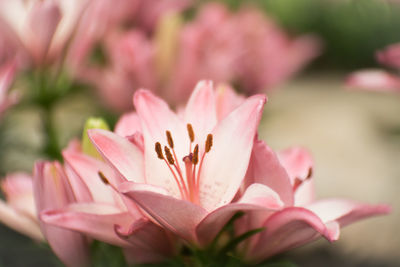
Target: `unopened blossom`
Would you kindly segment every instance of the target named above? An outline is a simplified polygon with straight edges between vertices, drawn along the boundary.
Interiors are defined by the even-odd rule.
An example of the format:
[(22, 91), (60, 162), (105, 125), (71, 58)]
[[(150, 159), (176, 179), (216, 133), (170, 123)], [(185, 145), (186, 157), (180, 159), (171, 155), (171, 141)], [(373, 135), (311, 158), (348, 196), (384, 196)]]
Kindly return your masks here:
[[(354, 72), (348, 76), (346, 81), (346, 85), (352, 88), (357, 88), (375, 91), (400, 92), (400, 77), (398, 74), (389, 72), (385, 70), (375, 69), (368, 69), (366, 70), (361, 70)], [(400, 70), (400, 43), (389, 46), (383, 50), (376, 53), (376, 57), (378, 61), (382, 64), (387, 66), (393, 68)]]
[[(116, 172), (102, 160), (97, 151), (90, 148), (86, 140), (86, 134), (84, 132), (82, 148), (78, 141), (72, 142), (67, 149), (62, 152), (65, 162), (65, 173), (64, 180), (70, 185), (76, 201), (60, 207), (47, 208), (40, 213), (41, 220), (47, 224), (78, 232), (85, 236), (111, 244), (122, 247), (128, 263), (150, 263), (162, 261), (174, 253), (173, 239), (168, 238), (164, 230), (147, 219), (134, 204), (130, 204), (129, 212), (122, 195), (116, 189), (117, 185), (124, 182)], [(85, 128), (108, 128), (100, 119), (91, 118)]]
[(255, 183), (265, 185), (275, 192), (284, 204), (283, 208), (275, 212), (266, 212), (260, 211), (256, 213), (249, 212), (243, 220), (238, 224), (237, 229), (238, 233), (261, 227), (265, 229), (260, 234), (252, 237), (246, 241), (246, 245), (241, 247), (241, 253), (248, 262), (259, 262), (278, 253), (306, 244), (322, 236), (331, 242), (339, 239), (340, 228), (361, 219), (373, 216), (387, 214), (391, 209), (386, 205), (373, 205), (361, 203), (352, 200), (335, 198), (329, 199), (315, 200), (313, 181), (313, 162), (310, 155), (305, 149), (296, 147), (276, 153), (262, 141), (257, 140), (254, 144), (251, 158), (244, 185), (245, 188)]
[(9, 227), (38, 241), (43, 241), (44, 239), (43, 235), (40, 230), (34, 199), (33, 192), (32, 179), (30, 175), (25, 173), (14, 173), (8, 175), (2, 179), (1, 188), (5, 195), (6, 201), (0, 200), (0, 221)]
[(119, 191), (139, 205), (154, 221), (192, 244), (207, 245), (204, 241), (204, 234), (199, 235), (199, 229), (217, 232), (225, 224), (224, 218), (239, 210), (276, 210), (281, 208), (283, 204), (272, 190), (262, 185), (254, 185), (249, 187), (238, 202), (230, 204), (244, 179), (250, 157), (251, 149), (266, 98), (262, 95), (256, 95), (238, 102), (237, 106), (230, 106), (218, 96), (222, 94), (229, 101), (233, 98), (228, 87), (220, 87), (216, 93), (211, 82), (202, 81), (198, 83), (184, 110), (178, 115), (171, 111), (166, 103), (148, 91), (142, 89), (134, 94), (134, 103), (137, 113), (124, 118), (131, 122), (131, 127), (136, 129), (137, 141), (142, 136), (142, 142), (132, 142), (130, 138), (123, 138), (111, 132), (100, 130), (89, 131), (89, 136), (104, 158), (128, 181), (118, 186)]

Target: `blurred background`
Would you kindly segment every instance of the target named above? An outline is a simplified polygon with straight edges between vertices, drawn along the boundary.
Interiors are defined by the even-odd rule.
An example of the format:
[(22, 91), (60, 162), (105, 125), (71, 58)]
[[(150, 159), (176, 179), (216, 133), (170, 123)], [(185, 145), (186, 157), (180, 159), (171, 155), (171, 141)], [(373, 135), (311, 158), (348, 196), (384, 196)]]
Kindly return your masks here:
[[(345, 228), (339, 241), (329, 245), (324, 239), (284, 255), (300, 266), (400, 266), (400, 236), (397, 232), (400, 224), (399, 204), (400, 170), (400, 97), (398, 93), (361, 90), (351, 90), (345, 86), (346, 77), (352, 72), (360, 69), (373, 68), (385, 69), (375, 58), (376, 52), (393, 43), (400, 42), (400, 1), (368, 0), (222, 0), (217, 2), (226, 7), (226, 11), (233, 15), (242, 10), (244, 4), (253, 6), (270, 19), (290, 38), (312, 34), (316, 45), (315, 51), (300, 67), (266, 89), (259, 89), (270, 97), (260, 128), (260, 137), (276, 150), (298, 145), (308, 148), (314, 156), (317, 197), (346, 197), (371, 203), (387, 203), (392, 205), (393, 211), (390, 215), (366, 220)], [(96, 68), (86, 69), (84, 78), (79, 77), (71, 90), (57, 99), (52, 106), (50, 117), (52, 127), (58, 137), (58, 147), (65, 147), (72, 138), (80, 138), (85, 120), (90, 116), (103, 116), (112, 126), (122, 112), (130, 108), (114, 108), (123, 106), (117, 100), (109, 102), (110, 93), (100, 89), (100, 94), (93, 94), (93, 87), (101, 87), (95, 80), (110, 73), (101, 68), (113, 64), (114, 52), (107, 53), (109, 47), (117, 46), (116, 50), (123, 51), (127, 60), (138, 58), (138, 54), (129, 54), (130, 49), (142, 49), (138, 42), (156, 40), (165, 47), (174, 46), (175, 24), (181, 29), (200, 20), (199, 14), (210, 1), (195, 1), (173, 11), (179, 13), (179, 18), (173, 17), (167, 20), (162, 12), (139, 23), (128, 16), (140, 16), (145, 12), (150, 12), (148, 8), (127, 16), (129, 23), (123, 26), (143, 33), (143, 39), (126, 44), (102, 44), (96, 39), (85, 59)], [(39, 158), (50, 157), (42, 151), (48, 142), (48, 133), (42, 119), (46, 109), (35, 101), (23, 100), (3, 114), (0, 126), (0, 172), (2, 176), (15, 171), (31, 172), (33, 162)], [(0, 266), (61, 266), (46, 246), (40, 245), (0, 224)], [(166, 86), (165, 77), (181, 77), (168, 71), (172, 64), (165, 67), (160, 62), (162, 73), (157, 83), (158, 93), (162, 94), (170, 87), (179, 87), (173, 82)], [(129, 84), (134, 88), (153, 84), (137, 78), (123, 82), (111, 75), (109, 80), (99, 81), (107, 87), (117, 84)], [(252, 94), (246, 88), (246, 79), (234, 77), (228, 80), (243, 93)], [(27, 78), (14, 82), (15, 87), (23, 93)], [(179, 59), (167, 55), (161, 62), (179, 62)], [(131, 75), (154, 75), (130, 69), (127, 73)], [(290, 51), (283, 50), (274, 61), (282, 60)], [(24, 75), (36, 67), (28, 67), (23, 70)], [(214, 24), (216, 31), (228, 28)], [(121, 37), (108, 33), (112, 40), (117, 40)], [(115, 66), (114, 73), (125, 67)], [(265, 69), (275, 69), (273, 65)], [(393, 73), (397, 70), (388, 68)]]

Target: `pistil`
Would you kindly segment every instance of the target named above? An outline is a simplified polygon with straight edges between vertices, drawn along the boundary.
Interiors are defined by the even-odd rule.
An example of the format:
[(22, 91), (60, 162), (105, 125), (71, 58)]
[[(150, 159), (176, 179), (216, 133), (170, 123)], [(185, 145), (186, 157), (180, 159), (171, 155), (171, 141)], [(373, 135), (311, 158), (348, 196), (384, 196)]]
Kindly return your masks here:
[[(194, 203), (199, 203), (199, 179), (201, 172), (202, 164), (206, 153), (210, 152), (212, 145), (212, 135), (208, 134), (205, 144), (204, 152), (201, 156), (200, 165), (197, 171), (197, 166), (199, 163), (199, 146), (197, 143), (192, 152), (192, 143), (194, 143), (195, 135), (191, 124), (187, 124), (187, 129), (190, 142), (189, 147), (189, 154), (181, 159), (184, 163), (186, 177), (184, 178), (180, 168), (174, 148), (174, 141), (171, 132), (167, 130), (166, 134), (168, 146), (164, 146), (164, 154), (163, 152), (161, 144), (156, 141), (155, 148), (158, 158), (165, 162), (171, 171), (181, 193), (181, 197)], [(171, 167), (174, 166), (175, 170)]]

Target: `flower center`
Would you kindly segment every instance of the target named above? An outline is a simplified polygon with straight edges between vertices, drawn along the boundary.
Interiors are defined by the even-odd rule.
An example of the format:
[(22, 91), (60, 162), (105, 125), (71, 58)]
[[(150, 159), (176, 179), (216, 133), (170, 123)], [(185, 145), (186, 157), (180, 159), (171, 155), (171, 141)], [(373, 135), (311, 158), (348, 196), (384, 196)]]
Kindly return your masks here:
[(185, 176), (183, 173), (174, 149), (174, 141), (171, 132), (167, 130), (166, 134), (168, 146), (164, 146), (164, 152), (159, 141), (155, 143), (155, 150), (158, 158), (164, 161), (173, 175), (174, 179), (178, 186), (182, 198), (197, 204), (199, 203), (199, 181), (203, 163), (205, 155), (210, 151), (213, 144), (213, 138), (212, 134), (208, 134), (205, 143), (204, 153), (199, 158), (199, 146), (197, 143), (192, 150), (192, 146), (194, 142), (195, 136), (192, 125), (187, 123), (187, 130), (190, 142), (189, 147), (189, 152), (187, 156), (184, 156), (182, 160), (184, 164)]

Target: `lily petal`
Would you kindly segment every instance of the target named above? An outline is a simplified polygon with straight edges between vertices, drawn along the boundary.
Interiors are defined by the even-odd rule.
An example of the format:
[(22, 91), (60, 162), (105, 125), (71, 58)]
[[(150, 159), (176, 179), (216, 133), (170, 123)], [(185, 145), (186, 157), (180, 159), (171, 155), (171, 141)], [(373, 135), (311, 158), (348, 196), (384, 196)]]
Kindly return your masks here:
[(275, 213), (266, 220), (263, 226), (265, 229), (262, 233), (261, 231), (258, 242), (248, 251), (248, 259), (254, 262), (258, 262), (266, 258), (288, 249), (294, 248), (302, 245), (316, 239), (321, 235), (330, 241), (334, 240), (337, 236), (338, 229), (337, 224), (332, 224), (328, 227), (312, 212), (303, 208), (291, 207)]
[(181, 159), (189, 153), (189, 139), (186, 128), (182, 121), (173, 113), (165, 102), (148, 91), (140, 90), (134, 94), (134, 104), (141, 121), (145, 145), (145, 170), (147, 183), (166, 188), (174, 197), (180, 197), (179, 189), (177, 184), (172, 182), (174, 179), (172, 174), (164, 162), (158, 158), (154, 148), (155, 143), (159, 142), (163, 145), (167, 145), (166, 131), (169, 130), (171, 132), (173, 139), (178, 140), (173, 146), (179, 161)]
[(283, 202), (288, 206), (293, 206), (293, 191), (288, 174), (284, 167), (283, 167), (274, 151), (266, 145), (264, 141), (256, 140), (254, 143), (249, 165), (246, 175), (245, 182), (245, 187), (253, 183), (260, 183), (265, 185), (269, 187), (273, 190), (278, 193)]
[(41, 219), (45, 222), (52, 225), (79, 232), (98, 240), (119, 246), (127, 247), (130, 245), (127, 241), (122, 239), (115, 233), (114, 229), (115, 225), (119, 225), (122, 227), (129, 227), (131, 223), (135, 220), (130, 213), (121, 211), (113, 206), (104, 204), (92, 203), (75, 203), (77, 204), (72, 204), (65, 208), (53, 210), (46, 210), (40, 214)]
[(116, 124), (114, 131), (117, 134), (124, 137), (130, 136), (136, 133), (137, 132), (141, 132), (141, 127), (139, 118), (136, 112), (131, 112), (129, 113), (123, 114)]
[[(207, 213), (203, 208), (185, 200), (182, 200), (166, 195), (167, 193), (161, 188), (148, 185), (142, 185), (129, 182), (122, 183), (119, 188), (120, 192), (134, 201), (158, 223), (167, 229), (168, 229), (190, 242), (196, 242), (195, 229), (199, 222), (204, 218)], [(185, 221), (181, 219), (185, 217)]]
[(138, 182), (145, 182), (144, 172), (144, 168), (143, 155), (139, 148), (135, 147), (129, 140), (111, 132), (99, 129), (88, 130), (88, 135), (92, 141), (104, 158), (106, 160), (124, 177), (128, 180)]
[(155, 263), (164, 261), (174, 253), (174, 247), (166, 233), (162, 228), (146, 219), (143, 219), (135, 221), (127, 231), (122, 231), (121, 227), (117, 226), (115, 229), (117, 234), (123, 239), (127, 241), (132, 245), (128, 248), (123, 249), (127, 260), (130, 264), (149, 263)]
[(208, 214), (199, 224), (196, 229), (196, 233), (200, 244), (204, 246), (210, 243), (222, 228), (236, 212), (241, 211), (245, 212), (248, 211), (272, 211), (281, 209), (284, 205), (280, 199), (278, 194), (268, 187), (261, 184), (253, 184), (248, 187), (241, 199), (237, 202), (223, 206)]
[(90, 192), (94, 202), (115, 204), (118, 199), (113, 190), (101, 180), (98, 174), (100, 170), (107, 178), (108, 182), (115, 187), (119, 184), (123, 182), (123, 179), (117, 175), (114, 170), (113, 170), (107, 165), (105, 163), (80, 153), (69, 152), (65, 151), (63, 154), (65, 160), (68, 164), (75, 172), (85, 184)]
[(218, 121), (222, 120), (224, 118), (231, 112), (241, 104), (244, 102), (245, 98), (241, 95), (237, 94), (230, 86), (223, 84), (221, 84), (217, 86), (216, 95), (216, 106)]
[(324, 200), (316, 201), (311, 204), (306, 206), (306, 208), (312, 211), (321, 218), (322, 221), (326, 223), (333, 221), (337, 221), (340, 225), (342, 227), (364, 218), (374, 216), (388, 214), (391, 210), (390, 206), (386, 205), (372, 205), (360, 203), (354, 201), (343, 199), (326, 199)]
[(216, 110), (216, 102), (214, 92), (213, 85), (211, 81), (200, 81), (196, 86), (196, 87), (191, 95), (186, 107), (185, 112), (184, 121), (192, 124), (195, 135), (195, 140), (194, 142), (199, 144), (205, 142), (207, 134), (209, 134), (217, 123)]
[(203, 165), (199, 179), (200, 203), (207, 210), (213, 210), (230, 202), (238, 190), (245, 176), (249, 162), (252, 149), (253, 143), (266, 99), (265, 95), (256, 95), (249, 98), (217, 125), (212, 132), (213, 136), (213, 146), (210, 152), (205, 155)]
[(39, 224), (31, 218), (20, 213), (10, 206), (5, 203), (4, 201), (0, 200), (0, 222), (1, 222), (11, 228), (32, 238), (39, 241), (44, 241), (44, 237), (40, 230)]

